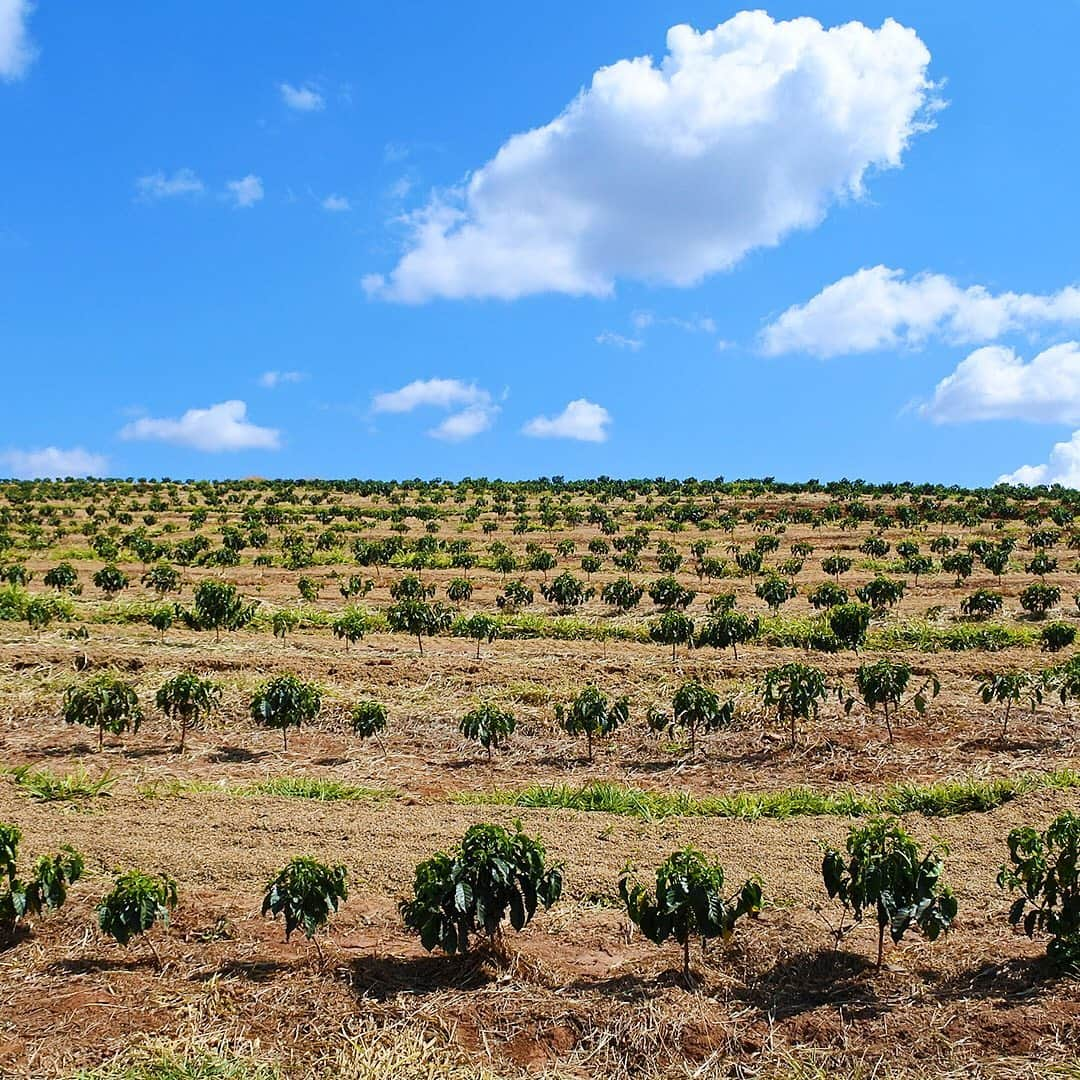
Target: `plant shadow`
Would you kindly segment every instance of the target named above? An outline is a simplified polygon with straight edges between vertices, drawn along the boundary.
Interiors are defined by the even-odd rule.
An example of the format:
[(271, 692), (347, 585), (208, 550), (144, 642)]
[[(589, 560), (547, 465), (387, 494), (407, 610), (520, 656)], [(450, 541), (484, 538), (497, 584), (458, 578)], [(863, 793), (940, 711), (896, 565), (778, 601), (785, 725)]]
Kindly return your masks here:
[(383, 1001), (407, 994), (421, 994), (446, 990), (476, 990), (491, 983), (495, 978), (486, 956), (479, 954), (470, 957), (440, 956), (398, 957), (387, 955), (371, 955), (355, 959), (348, 965), (348, 982), (359, 998)]
[(208, 760), (213, 763), (230, 764), (256, 762), (266, 757), (266, 751), (253, 751), (242, 747), (220, 746), (208, 755)]
[(878, 1015), (884, 1008), (873, 983), (865, 977), (875, 969), (873, 964), (867, 957), (847, 951), (825, 947), (808, 952), (800, 952), (779, 960), (737, 995), (778, 1019), (786, 1019), (825, 1005), (842, 1005), (859, 1007), (873, 1016)]

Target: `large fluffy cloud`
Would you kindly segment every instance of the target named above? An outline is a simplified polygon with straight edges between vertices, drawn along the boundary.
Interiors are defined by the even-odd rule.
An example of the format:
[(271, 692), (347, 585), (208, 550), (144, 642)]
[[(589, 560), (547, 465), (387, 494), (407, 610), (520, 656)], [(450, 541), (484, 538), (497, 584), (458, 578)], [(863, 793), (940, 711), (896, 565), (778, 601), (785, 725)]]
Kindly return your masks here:
[(758, 11), (741, 13), (707, 32), (679, 24), (667, 32), (667, 53), (657, 65), (650, 56), (620, 61), (595, 73), (590, 83), (557, 118), (542, 127), (513, 136), (459, 188), (435, 198), (409, 218), (412, 231), (408, 250), (388, 277), (369, 275), (364, 284), (370, 294), (411, 303), (438, 297), (514, 297), (546, 291), (609, 295), (618, 276), (686, 285), (732, 265), (754, 248), (776, 244), (789, 231), (818, 224), (833, 201), (861, 192), (867, 169), (897, 167), (910, 138), (924, 125), (933, 90), (926, 74), (931, 55), (914, 31), (888, 19), (876, 31), (856, 22), (828, 29), (809, 17), (781, 23)]
[(939, 382), (931, 399), (921, 407), (921, 412), (935, 421), (954, 422), (1001, 419), (1014, 419), (1050, 423), (1080, 423), (1080, 343), (1066, 342), (1044, 350), (1028, 362), (1011, 349), (1003, 346), (987, 346), (976, 350), (959, 363), (954, 372)]
[(253, 449), (272, 450), (280, 447), (280, 434), (278, 430), (253, 424), (247, 418), (246, 402), (231, 400), (207, 407), (190, 409), (177, 419), (144, 417), (125, 426), (120, 433), (121, 438), (132, 440), (149, 440), (166, 442), (208, 452), (249, 450)]
[(1072, 488), (1080, 488), (1080, 431), (1075, 431), (1069, 440), (1055, 444), (1052, 449), (1047, 464), (1023, 465), (1012, 473), (1006, 474), (998, 478), (997, 483), (1018, 484), (1022, 485), (1057, 484)]
[(29, 37), (27, 23), (34, 6), (31, 0), (0, 0), (0, 79), (7, 81), (15, 81), (23, 76), (36, 56), (36, 50)]
[(105, 476), (107, 469), (107, 459), (102, 455), (79, 448), (65, 449), (50, 446), (31, 450), (11, 450), (0, 452), (0, 470), (7, 470), (12, 477), (19, 479), (33, 479), (58, 477)]
[(602, 442), (607, 439), (611, 416), (604, 407), (582, 398), (569, 402), (562, 412), (553, 417), (538, 416), (527, 423), (522, 429), (524, 434), (535, 437), (554, 438), (565, 438), (579, 441)]
[(933, 336), (964, 344), (991, 341), (1007, 333), (1044, 326), (1080, 323), (1080, 288), (1070, 286), (1051, 294), (993, 293), (981, 285), (962, 287), (946, 275), (927, 273), (906, 277), (903, 271), (879, 265), (860, 270), (831, 284), (805, 303), (791, 307), (763, 331), (762, 343), (765, 353), (807, 352), (823, 357), (901, 347), (917, 347)]

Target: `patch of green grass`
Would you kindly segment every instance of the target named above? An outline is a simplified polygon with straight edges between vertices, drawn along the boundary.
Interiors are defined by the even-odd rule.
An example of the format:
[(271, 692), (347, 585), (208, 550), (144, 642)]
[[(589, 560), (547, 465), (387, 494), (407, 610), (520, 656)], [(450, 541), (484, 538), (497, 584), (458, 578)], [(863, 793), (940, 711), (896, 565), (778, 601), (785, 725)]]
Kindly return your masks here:
[(1037, 642), (1037, 631), (1026, 626), (984, 622), (959, 623), (950, 625), (936, 625), (918, 620), (907, 621), (871, 629), (867, 637), (867, 647), (878, 649), (914, 649), (925, 652), (979, 650), (993, 652), (1012, 647), (1034, 646)]
[(959, 779), (926, 785), (904, 784), (869, 792), (844, 791), (828, 792), (803, 787), (774, 792), (743, 792), (721, 796), (694, 796), (687, 792), (654, 792), (612, 783), (593, 783), (578, 787), (563, 785), (542, 785), (483, 793), (460, 793), (453, 800), (462, 804), (501, 805), (535, 808), (556, 808), (631, 816), (652, 820), (672, 816), (692, 816), (755, 820), (764, 818), (785, 819), (800, 816), (831, 816), (856, 817), (879, 813), (907, 814), (918, 813), (933, 817), (991, 810), (1020, 795), (1037, 790), (1060, 790), (1080, 787), (1080, 773), (1069, 769), (993, 780)]
[(206, 781), (174, 779), (166, 781), (153, 781), (138, 788), (138, 793), (144, 798), (166, 798), (193, 794), (216, 793), (239, 797), (258, 797), (262, 796), (306, 799), (318, 801), (379, 801), (393, 798), (395, 793), (387, 789), (370, 788), (335, 780), (300, 776), (279, 776), (266, 778), (241, 785), (229, 786)]
[(73, 1074), (69, 1080), (280, 1080), (284, 1075), (278, 1067), (258, 1062), (249, 1057), (228, 1053), (224, 1054), (168, 1044), (159, 1044), (122, 1053), (119, 1057), (103, 1065)]
[(323, 801), (378, 801), (391, 798), (393, 793), (385, 789), (368, 788), (334, 780), (306, 777), (281, 776), (269, 778), (231, 789), (229, 793), (244, 796), (275, 796)]
[(19, 788), (35, 799), (41, 801), (72, 801), (109, 795), (117, 780), (108, 770), (97, 776), (91, 776), (82, 766), (68, 774), (59, 775), (48, 769), (34, 769), (29, 766), (20, 766), (10, 770), (10, 774)]

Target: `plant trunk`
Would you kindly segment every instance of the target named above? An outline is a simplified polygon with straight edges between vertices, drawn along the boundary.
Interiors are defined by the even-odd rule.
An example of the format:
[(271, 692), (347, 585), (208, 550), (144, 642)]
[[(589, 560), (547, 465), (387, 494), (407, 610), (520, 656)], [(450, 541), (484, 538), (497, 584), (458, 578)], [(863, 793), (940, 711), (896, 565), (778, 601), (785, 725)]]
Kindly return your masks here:
[(287, 753), (287, 725), (282, 725), (283, 744), (283, 748)]
[(1007, 700), (1005, 704), (1005, 708), (1001, 733), (1000, 741), (1004, 742), (1006, 737), (1012, 701)]
[(184, 753), (186, 745), (186, 733), (188, 721), (188, 716), (186, 711), (182, 710), (180, 714), (180, 740), (179, 749), (181, 753)]
[(158, 972), (161, 972), (163, 965), (159, 954), (154, 944), (151, 936), (147, 933), (143, 936), (153, 956), (155, 967)]
[(885, 722), (887, 727), (889, 742), (893, 744), (893, 732), (890, 719), (888, 702), (886, 701), (884, 705)]
[(417, 634), (419, 653), (422, 657), (423, 651), (422, 638), (420, 634)]
[(103, 745), (104, 725), (99, 722), (98, 729), (98, 747), (97, 747), (99, 754), (103, 749)]
[(877, 956), (876, 965), (876, 969), (880, 971), (883, 961), (884, 941), (886, 925), (880, 923), (879, 927)]
[(692, 987), (690, 971), (690, 939), (688, 934), (683, 943), (683, 977), (688, 987)]

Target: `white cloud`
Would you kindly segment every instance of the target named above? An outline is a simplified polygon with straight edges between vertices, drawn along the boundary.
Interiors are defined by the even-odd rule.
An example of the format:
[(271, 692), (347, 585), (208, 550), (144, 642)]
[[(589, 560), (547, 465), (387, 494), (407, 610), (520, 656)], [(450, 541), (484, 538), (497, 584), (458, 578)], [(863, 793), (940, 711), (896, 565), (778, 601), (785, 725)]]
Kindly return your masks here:
[(302, 112), (310, 112), (321, 111), (325, 106), (325, 101), (321, 93), (308, 85), (298, 87), (287, 83), (280, 83), (279, 89), (283, 102), (291, 109)]
[(685, 318), (670, 316), (657, 316), (654, 312), (647, 310), (633, 311), (630, 321), (636, 330), (641, 331), (654, 326), (671, 326), (689, 333), (700, 333), (715, 334), (717, 329), (715, 322), (711, 317), (694, 316), (690, 318)]
[(448, 441), (461, 441), (472, 437), (490, 428), (499, 411), (499, 407), (491, 403), (474, 405), (452, 414), (428, 432), (430, 436)]
[(260, 386), (267, 389), (276, 389), (279, 385), (299, 383), (307, 377), (305, 373), (297, 371), (281, 371), (271, 370), (261, 374), (257, 381)]
[(324, 209), (331, 212), (345, 212), (351, 210), (351, 205), (349, 201), (346, 197), (335, 194), (330, 194), (323, 199), (321, 204)]
[(139, 198), (149, 201), (188, 195), (196, 195), (204, 192), (204, 184), (194, 171), (188, 168), (177, 169), (170, 177), (161, 171), (139, 177), (134, 183)]
[(823, 357), (901, 347), (917, 347), (933, 336), (961, 344), (988, 342), (1010, 332), (1034, 329), (1042, 325), (1080, 323), (1080, 288), (1070, 286), (1051, 294), (992, 293), (980, 284), (964, 288), (946, 275), (923, 273), (905, 278), (904, 271), (880, 266), (864, 268), (833, 283), (804, 304), (791, 307), (762, 332), (762, 347), (768, 355), (797, 351), (807, 352)]
[(7, 81), (16, 81), (24, 75), (37, 55), (37, 50), (29, 38), (27, 23), (35, 5), (29, 0), (0, 0), (0, 79)]
[(264, 191), (261, 179), (257, 175), (249, 174), (241, 179), (226, 182), (226, 198), (230, 199), (236, 208), (249, 208), (264, 198)]
[(1080, 343), (1066, 342), (1044, 350), (1027, 362), (1010, 348), (994, 345), (977, 349), (960, 362), (954, 372), (939, 382), (931, 400), (921, 406), (920, 413), (938, 422), (957, 422), (1002, 419), (1015, 419), (1047, 423), (1080, 423)]
[(603, 331), (595, 338), (596, 344), (607, 345), (622, 349), (637, 351), (644, 347), (645, 342), (641, 339), (628, 337), (612, 331)]
[(1048, 463), (1037, 465), (1023, 465), (1012, 473), (1006, 474), (998, 478), (997, 483), (1035, 486), (1041, 484), (1058, 484), (1071, 488), (1080, 488), (1080, 431), (1075, 431), (1069, 440), (1055, 444), (1050, 453)]
[(9, 470), (12, 477), (19, 479), (33, 479), (59, 477), (105, 476), (108, 466), (106, 457), (80, 448), (64, 449), (52, 446), (33, 450), (12, 450), (0, 452), (0, 469)]
[(582, 398), (569, 402), (563, 411), (554, 417), (539, 416), (528, 422), (522, 429), (524, 434), (535, 437), (565, 438), (591, 442), (604, 442), (608, 436), (607, 428), (612, 423), (610, 413), (601, 406)]
[(479, 404), (490, 400), (490, 393), (474, 385), (455, 379), (432, 378), (427, 380), (416, 380), (395, 391), (376, 394), (372, 400), (372, 411), (377, 412), (402, 413), (410, 412), (419, 407), (428, 406), (447, 408), (463, 405)]
[(280, 447), (280, 432), (275, 429), (258, 426), (248, 421), (245, 401), (231, 400), (205, 408), (188, 410), (179, 419), (146, 417), (133, 421), (121, 430), (120, 437), (124, 439), (161, 441), (209, 452), (257, 449), (274, 450)]
[(542, 127), (514, 135), (459, 187), (434, 198), (408, 218), (410, 247), (389, 276), (369, 275), (367, 291), (391, 300), (420, 303), (435, 297), (517, 297), (541, 291), (608, 296), (620, 276), (687, 286), (736, 263), (751, 249), (777, 244), (789, 231), (818, 225), (834, 201), (861, 194), (868, 169), (898, 167), (912, 135), (925, 128), (935, 101), (927, 75), (930, 53), (914, 31), (887, 19), (877, 31), (855, 22), (826, 30), (813, 18), (776, 22), (763, 12), (742, 12), (713, 29), (700, 33), (685, 24), (671, 27), (660, 63), (645, 55), (602, 68), (557, 118)]
[(422, 407), (433, 407), (455, 411), (427, 433), (431, 436), (449, 441), (458, 441), (469, 438), (491, 427), (500, 410), (489, 392), (475, 385), (455, 379), (432, 378), (425, 380), (416, 380), (395, 391), (376, 394), (372, 400), (372, 411), (376, 413), (408, 413)]

